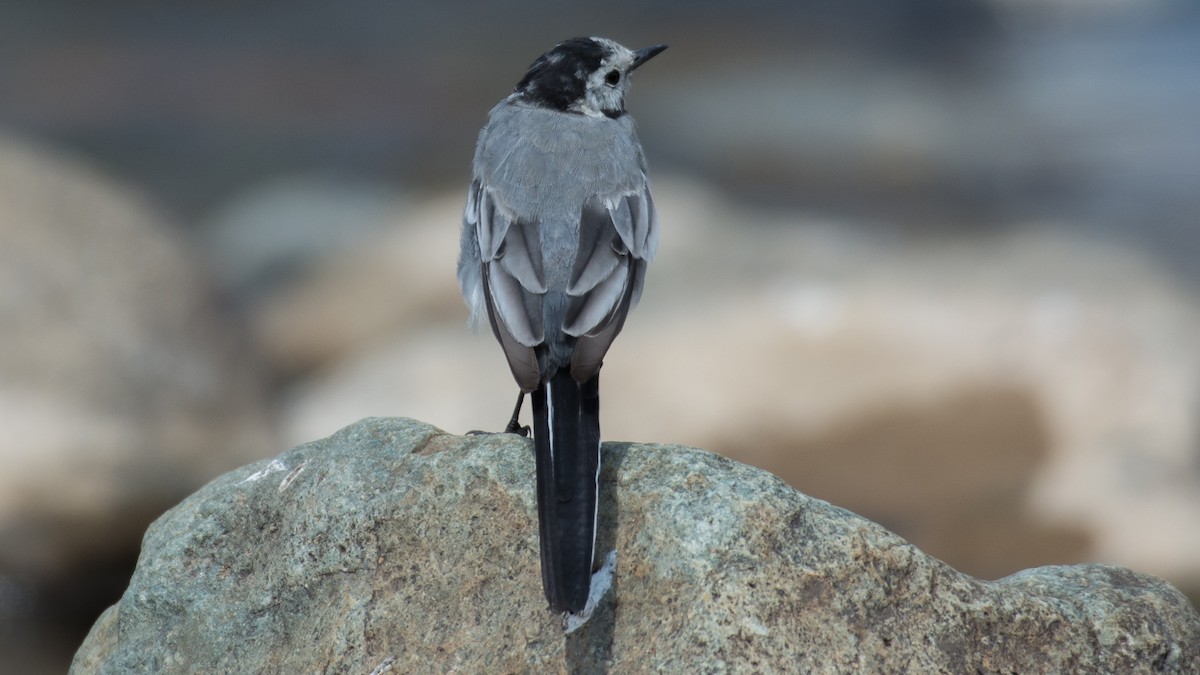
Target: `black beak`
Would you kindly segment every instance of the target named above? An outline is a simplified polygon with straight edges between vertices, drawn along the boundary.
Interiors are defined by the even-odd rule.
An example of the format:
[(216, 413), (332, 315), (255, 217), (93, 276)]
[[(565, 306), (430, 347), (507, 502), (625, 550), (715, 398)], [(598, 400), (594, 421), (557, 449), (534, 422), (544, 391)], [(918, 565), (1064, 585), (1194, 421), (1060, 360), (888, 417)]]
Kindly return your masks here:
[(641, 49), (634, 52), (635, 58), (632, 65), (628, 70), (631, 72), (656, 55), (667, 49), (668, 45), (657, 45)]

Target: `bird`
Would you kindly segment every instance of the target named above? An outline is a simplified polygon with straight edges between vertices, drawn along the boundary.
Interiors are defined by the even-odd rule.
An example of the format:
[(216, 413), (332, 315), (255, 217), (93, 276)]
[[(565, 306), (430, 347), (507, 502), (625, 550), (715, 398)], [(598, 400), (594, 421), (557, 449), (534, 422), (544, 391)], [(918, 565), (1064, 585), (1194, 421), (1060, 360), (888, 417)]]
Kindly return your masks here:
[[(606, 354), (641, 295), (647, 267), (654, 259), (659, 241), (659, 221), (651, 195), (646, 162), (634, 122), (624, 106), (633, 72), (668, 47), (661, 44), (633, 51), (608, 38), (578, 37), (562, 41), (533, 61), (512, 92), (492, 108), (478, 138), (462, 226), (457, 276), (475, 326), (486, 320), (501, 348), (520, 393), (506, 432), (527, 434), (517, 421), (526, 394), (531, 397), (542, 586), (551, 610), (562, 614), (565, 627), (587, 621), (598, 599), (593, 579), (600, 468), (599, 375)], [(614, 551), (595, 576), (608, 585), (616, 559)]]

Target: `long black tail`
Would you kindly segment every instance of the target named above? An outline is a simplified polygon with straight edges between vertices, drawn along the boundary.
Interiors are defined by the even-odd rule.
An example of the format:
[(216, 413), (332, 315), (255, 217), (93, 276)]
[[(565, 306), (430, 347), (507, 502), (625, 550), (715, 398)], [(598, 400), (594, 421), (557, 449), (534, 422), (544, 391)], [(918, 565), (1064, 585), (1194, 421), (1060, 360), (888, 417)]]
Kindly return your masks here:
[(588, 597), (594, 556), (597, 504), (597, 486), (600, 463), (598, 373), (582, 384), (571, 378), (568, 368), (560, 368), (554, 375), (542, 382), (532, 395), (542, 578), (544, 591), (552, 610), (563, 612), (578, 612), (584, 609)]

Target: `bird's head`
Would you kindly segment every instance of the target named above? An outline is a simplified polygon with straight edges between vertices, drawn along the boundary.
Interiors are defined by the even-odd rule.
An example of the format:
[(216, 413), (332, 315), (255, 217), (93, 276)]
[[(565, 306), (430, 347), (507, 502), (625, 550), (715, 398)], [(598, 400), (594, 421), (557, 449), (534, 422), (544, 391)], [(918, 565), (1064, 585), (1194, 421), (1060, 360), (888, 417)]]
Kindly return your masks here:
[(625, 114), (624, 97), (628, 88), (629, 76), (634, 70), (651, 58), (666, 49), (667, 45), (658, 45), (634, 51), (606, 38), (573, 38), (560, 43), (534, 61), (516, 87), (513, 96), (525, 102), (562, 111), (598, 117), (602, 115), (615, 118)]

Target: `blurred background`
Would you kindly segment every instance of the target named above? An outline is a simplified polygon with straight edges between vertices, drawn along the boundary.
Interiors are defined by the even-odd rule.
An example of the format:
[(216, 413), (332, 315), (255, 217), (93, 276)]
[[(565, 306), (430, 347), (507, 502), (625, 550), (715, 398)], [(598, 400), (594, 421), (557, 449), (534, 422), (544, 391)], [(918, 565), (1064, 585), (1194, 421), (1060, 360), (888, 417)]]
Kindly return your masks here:
[(214, 476), (373, 415), (416, 417), (455, 433), (503, 426), (516, 389), (491, 335), (470, 335), (453, 270), (473, 143), (487, 113), (542, 51), (572, 35), (606, 35), (634, 48), (664, 42), (672, 47), (639, 73), (627, 105), (640, 124), (662, 220), (662, 246), (641, 305), (610, 353), (603, 388), (605, 438), (694, 444), (770, 470), (802, 490), (874, 519), (957, 568), (989, 580), (1035, 565), (1103, 561), (1159, 575), (1200, 597), (1200, 10), (1186, 0), (814, 0), (810, 2), (614, 1), (572, 8), (532, 0), (419, 5), (385, 0), (196, 2), (5, 0), (0, 6), (0, 672), (62, 672), (92, 621), (126, 586), (146, 524)]

